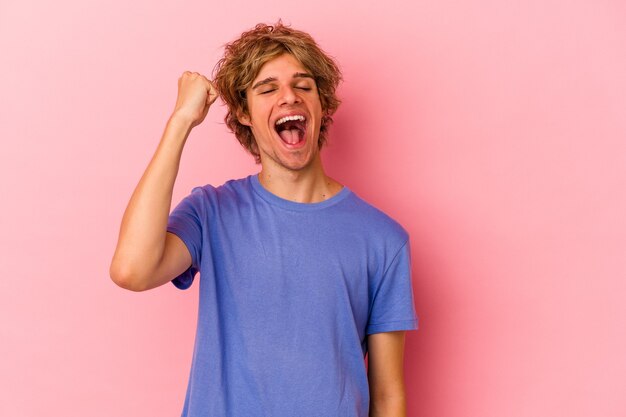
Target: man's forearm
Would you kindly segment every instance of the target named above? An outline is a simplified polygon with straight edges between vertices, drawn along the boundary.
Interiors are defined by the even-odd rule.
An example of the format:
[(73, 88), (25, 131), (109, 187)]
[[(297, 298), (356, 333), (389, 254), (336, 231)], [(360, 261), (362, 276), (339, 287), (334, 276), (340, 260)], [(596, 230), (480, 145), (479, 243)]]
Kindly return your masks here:
[(398, 396), (396, 397), (383, 397), (377, 398), (373, 396), (370, 400), (370, 406), (369, 417), (406, 417), (406, 397)]
[(147, 276), (160, 260), (164, 249), (167, 224), (175, 180), (177, 176), (183, 148), (188, 135), (191, 129), (190, 124), (186, 119), (173, 114), (169, 119), (158, 147), (155, 153), (133, 193), (122, 219), (117, 247), (111, 265), (111, 277), (130, 289), (139, 288), (144, 284), (138, 282), (140, 277)]

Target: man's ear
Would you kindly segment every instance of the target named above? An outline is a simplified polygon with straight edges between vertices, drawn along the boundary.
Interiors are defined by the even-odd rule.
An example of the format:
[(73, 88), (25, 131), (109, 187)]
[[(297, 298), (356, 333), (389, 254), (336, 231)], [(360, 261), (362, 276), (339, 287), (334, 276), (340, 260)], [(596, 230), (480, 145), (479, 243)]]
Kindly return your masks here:
[(240, 109), (236, 111), (236, 113), (238, 121), (242, 124), (250, 127), (253, 125), (252, 124), (249, 116), (246, 114)]

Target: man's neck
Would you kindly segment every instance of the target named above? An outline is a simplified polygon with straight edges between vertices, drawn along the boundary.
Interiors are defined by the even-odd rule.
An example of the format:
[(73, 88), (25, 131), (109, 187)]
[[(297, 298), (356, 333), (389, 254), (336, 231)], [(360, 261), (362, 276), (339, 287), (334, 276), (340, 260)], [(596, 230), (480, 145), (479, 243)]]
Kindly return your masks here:
[(260, 184), (270, 192), (277, 196), (287, 200), (303, 203), (314, 203), (326, 200), (338, 193), (344, 186), (325, 174), (320, 160), (318, 160), (307, 167), (297, 171), (285, 169), (271, 169), (264, 165), (258, 176)]

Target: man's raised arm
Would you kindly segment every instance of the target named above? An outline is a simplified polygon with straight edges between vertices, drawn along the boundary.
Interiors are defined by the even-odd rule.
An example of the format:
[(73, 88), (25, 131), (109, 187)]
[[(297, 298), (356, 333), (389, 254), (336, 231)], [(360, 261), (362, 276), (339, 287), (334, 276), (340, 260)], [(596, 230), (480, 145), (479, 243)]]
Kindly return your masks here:
[(110, 277), (120, 287), (134, 291), (143, 291), (165, 284), (186, 270), (191, 264), (191, 255), (182, 240), (172, 233), (167, 233), (167, 225), (175, 180), (177, 176), (183, 149), (190, 131), (204, 120), (210, 106), (217, 97), (217, 91), (211, 82), (200, 74), (187, 71), (178, 79), (178, 95), (175, 108), (167, 123), (163, 135), (155, 153), (133, 193), (123, 216), (117, 245), (110, 267)]

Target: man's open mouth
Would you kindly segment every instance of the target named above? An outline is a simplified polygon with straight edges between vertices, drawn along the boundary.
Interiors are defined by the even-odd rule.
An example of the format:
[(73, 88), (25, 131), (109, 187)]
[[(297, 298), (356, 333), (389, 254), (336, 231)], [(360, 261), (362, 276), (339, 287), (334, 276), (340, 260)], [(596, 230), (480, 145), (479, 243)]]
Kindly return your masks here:
[(274, 127), (279, 136), (285, 143), (293, 145), (303, 140), (306, 132), (306, 118), (301, 115), (295, 115), (293, 116), (286, 116), (277, 120)]

